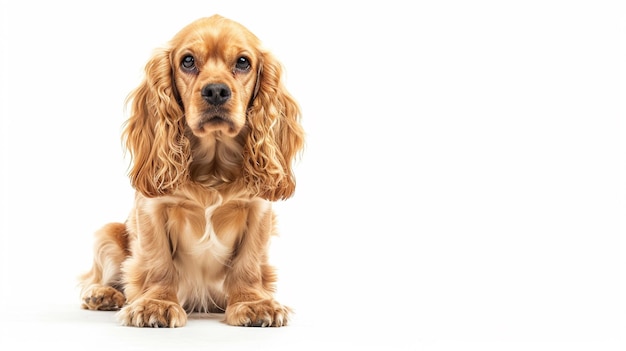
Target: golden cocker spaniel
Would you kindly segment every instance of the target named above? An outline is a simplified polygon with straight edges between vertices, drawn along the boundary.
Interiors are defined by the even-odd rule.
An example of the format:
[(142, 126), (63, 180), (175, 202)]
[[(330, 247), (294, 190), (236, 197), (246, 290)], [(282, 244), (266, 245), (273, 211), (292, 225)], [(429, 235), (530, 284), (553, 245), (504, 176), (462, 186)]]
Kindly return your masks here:
[(122, 135), (132, 158), (129, 175), (136, 192), (134, 207), (125, 223), (109, 223), (97, 232), (92, 269), (80, 277), (82, 308), (94, 310), (119, 310), (117, 317), (122, 325), (145, 327), (179, 327), (185, 325), (190, 312), (224, 312), (226, 324), (240, 326), (283, 326), (288, 323), (291, 310), (274, 300), (275, 271), (268, 263), (268, 243), (277, 226), (270, 202), (290, 198), (296, 189), (292, 163), (303, 147), (304, 137), (298, 105), (281, 82), (282, 67), (271, 54), (262, 48), (259, 39), (240, 24), (215, 14), (191, 23), (174, 36), (166, 48), (156, 51), (145, 67), (145, 79), (129, 97), (130, 115)]

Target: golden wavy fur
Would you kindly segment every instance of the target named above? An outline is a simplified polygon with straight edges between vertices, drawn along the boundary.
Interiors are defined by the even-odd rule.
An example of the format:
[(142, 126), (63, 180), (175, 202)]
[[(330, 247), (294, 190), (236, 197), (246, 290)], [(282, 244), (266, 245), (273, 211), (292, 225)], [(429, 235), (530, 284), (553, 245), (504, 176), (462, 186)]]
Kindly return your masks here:
[(226, 324), (245, 326), (282, 326), (288, 323), (291, 311), (273, 298), (276, 277), (267, 255), (270, 237), (275, 231), (275, 217), (271, 208), (271, 201), (290, 198), (296, 189), (292, 162), (303, 146), (304, 134), (300, 124), (300, 109), (281, 81), (281, 66), (270, 53), (262, 48), (259, 39), (238, 23), (216, 15), (195, 21), (176, 34), (167, 47), (156, 52), (146, 65), (144, 80), (129, 97), (130, 116), (125, 126), (124, 139), (133, 161), (129, 175), (136, 192), (135, 205), (125, 223), (109, 223), (97, 232), (93, 266), (80, 280), (83, 308), (95, 310), (120, 310), (117, 315), (123, 325), (143, 327), (179, 327), (186, 324), (188, 313), (193, 311), (224, 312)]

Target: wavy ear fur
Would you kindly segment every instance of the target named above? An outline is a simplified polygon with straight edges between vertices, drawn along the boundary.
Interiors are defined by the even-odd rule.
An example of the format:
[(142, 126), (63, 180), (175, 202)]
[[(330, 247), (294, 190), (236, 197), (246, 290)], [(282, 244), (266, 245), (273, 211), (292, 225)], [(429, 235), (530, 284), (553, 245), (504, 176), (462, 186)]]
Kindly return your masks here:
[(286, 199), (292, 196), (295, 190), (295, 179), (292, 168), (292, 163), (298, 153), (304, 145), (304, 132), (300, 124), (300, 109), (296, 102), (288, 92), (281, 81), (282, 68), (279, 62), (268, 52), (263, 52), (258, 81), (258, 91), (251, 107), (248, 112), (248, 123), (251, 130), (244, 148), (244, 178), (250, 190), (255, 194), (271, 201)]
[(127, 148), (131, 155), (132, 163), (129, 175), (133, 187), (147, 197), (154, 197), (170, 193), (180, 184), (186, 181), (189, 177), (188, 168), (191, 158), (189, 141), (184, 135), (184, 112), (178, 102), (174, 88), (173, 75), (170, 60), (169, 50), (163, 49), (155, 52), (145, 67), (145, 77), (143, 81), (128, 97), (127, 104), (131, 109), (129, 118), (125, 125), (123, 136)]

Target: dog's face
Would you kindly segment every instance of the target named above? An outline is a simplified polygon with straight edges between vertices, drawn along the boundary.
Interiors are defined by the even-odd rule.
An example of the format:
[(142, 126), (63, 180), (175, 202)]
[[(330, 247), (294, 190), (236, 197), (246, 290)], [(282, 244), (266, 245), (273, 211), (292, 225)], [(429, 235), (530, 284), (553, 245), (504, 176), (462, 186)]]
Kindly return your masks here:
[(192, 180), (198, 181), (200, 176), (218, 180), (249, 194), (273, 201), (290, 197), (296, 188), (291, 163), (303, 146), (304, 134), (299, 122), (300, 112), (298, 105), (282, 83), (282, 67), (276, 58), (262, 46), (258, 38), (239, 23), (216, 15), (193, 22), (182, 29), (165, 47), (155, 51), (145, 67), (145, 79), (127, 98), (131, 113), (124, 130), (124, 139), (133, 159), (133, 164), (129, 174), (133, 187), (147, 197), (163, 196)]
[(258, 76), (261, 65), (261, 56), (258, 50), (259, 40), (243, 26), (219, 17), (211, 17), (199, 20), (182, 29), (172, 40), (171, 63), (174, 82), (185, 114), (186, 122), (194, 135), (201, 137), (219, 131), (231, 137), (238, 134), (246, 122), (246, 111), (252, 100), (258, 87)]

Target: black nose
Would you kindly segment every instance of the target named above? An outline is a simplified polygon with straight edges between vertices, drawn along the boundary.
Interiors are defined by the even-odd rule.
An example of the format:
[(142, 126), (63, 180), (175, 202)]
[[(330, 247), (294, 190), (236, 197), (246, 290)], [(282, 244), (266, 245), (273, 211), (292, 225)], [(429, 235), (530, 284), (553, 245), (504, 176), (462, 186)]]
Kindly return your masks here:
[(208, 84), (203, 87), (201, 92), (202, 96), (205, 100), (211, 104), (216, 105), (220, 105), (225, 103), (229, 99), (231, 95), (231, 91), (228, 86), (222, 83), (216, 83), (214, 84)]

